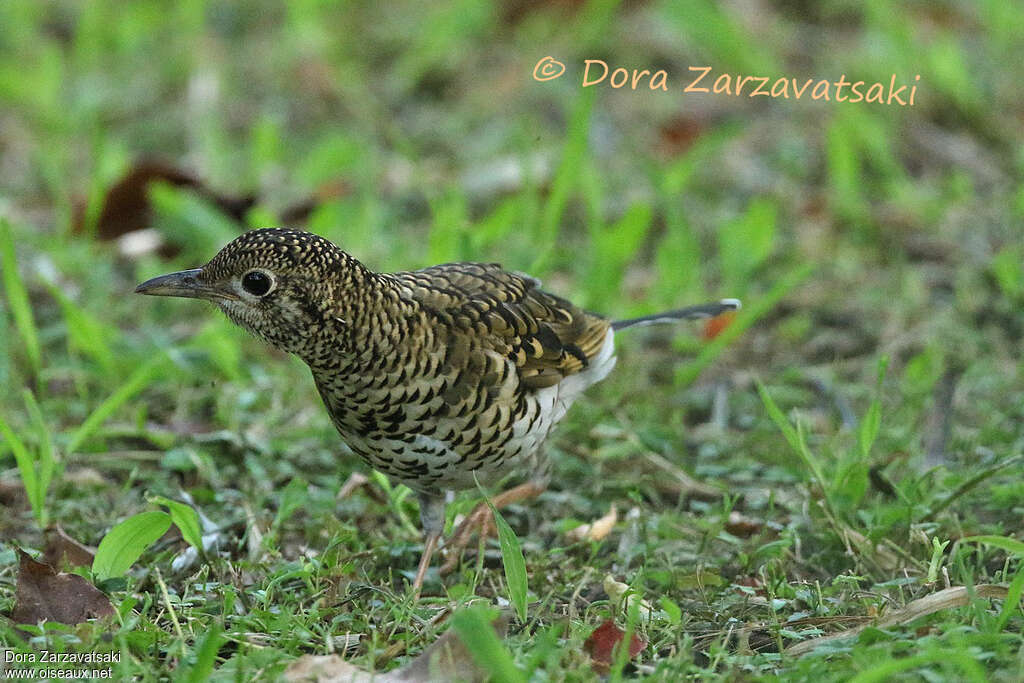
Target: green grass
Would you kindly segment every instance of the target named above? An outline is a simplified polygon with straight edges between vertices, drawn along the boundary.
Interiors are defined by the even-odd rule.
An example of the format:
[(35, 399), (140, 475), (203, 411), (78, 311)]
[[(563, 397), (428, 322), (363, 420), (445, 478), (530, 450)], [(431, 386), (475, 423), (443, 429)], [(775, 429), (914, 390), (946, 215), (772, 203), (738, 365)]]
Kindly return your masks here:
[[(513, 9), (467, 2), (426, 11), (409, 2), (389, 10), (295, 1), (285, 8), (214, 2), (8, 2), (0, 5), (0, 422), (0, 614), (9, 615), (16, 599), (17, 547), (42, 552), (50, 523), (99, 550), (96, 565), (76, 570), (107, 592), (118, 615), (112, 626), (28, 626), (28, 641), (0, 617), (0, 642), (21, 651), (118, 651), (115, 679), (178, 680), (274, 678), (300, 655), (339, 653), (363, 670), (389, 670), (407, 664), (451, 627), (495, 680), (594, 680), (585, 640), (608, 618), (648, 643), (637, 659), (612, 661), (611, 680), (1020, 680), (1023, 676), (1024, 381), (1020, 341), (1024, 323), (1024, 145), (1018, 83), (1024, 48), (1016, 4), (822, 3), (800, 10), (782, 3), (750, 18), (708, 2), (542, 4)], [(407, 594), (422, 544), (414, 495), (379, 476), (339, 498), (348, 475), (366, 471), (337, 438), (302, 363), (272, 352), (199, 302), (136, 297), (131, 289), (144, 278), (201, 264), (242, 228), (272, 224), (311, 195), (322, 198), (301, 226), (327, 236), (376, 269), (400, 269), (459, 259), (497, 261), (543, 278), (548, 289), (617, 318), (718, 298), (742, 297), (745, 307), (719, 336), (705, 340), (700, 326), (623, 332), (616, 372), (577, 403), (552, 438), (553, 485), (539, 500), (502, 510), (504, 526), (443, 583), (432, 572), (418, 604)], [(687, 65), (712, 64), (717, 73), (879, 80), (923, 75), (914, 108), (880, 108), (578, 87), (583, 58), (629, 68), (666, 67), (681, 90)], [(258, 198), (239, 225), (205, 192), (163, 184), (149, 188), (153, 226), (176, 253), (127, 256), (97, 234), (106, 191), (143, 156), (161, 156), (198, 174), (218, 196)], [(1007, 593), (883, 627), (876, 621), (946, 587), (1002, 585)], [(565, 531), (603, 516), (614, 503), (621, 519), (603, 541), (571, 541)], [(567, 64), (567, 76), (544, 84), (530, 79), (533, 63), (549, 53)], [(859, 633), (800, 655), (787, 647), (866, 625)], [(469, 491), (449, 506), (449, 525), (481, 498)], [(511, 621), (504, 639), (484, 627), (499, 607)], [(608, 576), (632, 597), (608, 595)]]

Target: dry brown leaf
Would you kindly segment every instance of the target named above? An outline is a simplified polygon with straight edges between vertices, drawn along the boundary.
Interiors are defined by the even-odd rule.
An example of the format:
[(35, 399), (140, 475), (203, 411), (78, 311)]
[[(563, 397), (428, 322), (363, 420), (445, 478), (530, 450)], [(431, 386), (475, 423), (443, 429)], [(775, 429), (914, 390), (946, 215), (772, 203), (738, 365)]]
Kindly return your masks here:
[(764, 521), (743, 515), (737, 511), (731, 511), (724, 528), (728, 532), (733, 535), (742, 538), (747, 538), (762, 530), (764, 525)]
[[(596, 628), (584, 643), (584, 648), (591, 656), (593, 669), (598, 673), (603, 675), (608, 673), (611, 665), (615, 660), (615, 647), (625, 638), (625, 633), (615, 625), (613, 620), (609, 619)], [(634, 633), (631, 638), (629, 645), (629, 658), (635, 657), (647, 644)]]
[(627, 613), (636, 605), (638, 617), (645, 622), (650, 620), (654, 613), (653, 609), (650, 603), (642, 598), (627, 584), (618, 581), (610, 574), (603, 579), (603, 588), (608, 595), (612, 604), (620, 606), (623, 611)]
[(56, 524), (47, 528), (45, 532), (45, 546), (43, 556), (43, 561), (52, 567), (61, 570), (82, 566), (88, 567), (92, 565), (96, 549), (84, 545), (69, 536), (60, 525)]
[(91, 467), (73, 467), (66, 470), (62, 478), (64, 482), (72, 484), (77, 487), (82, 488), (97, 488), (110, 485), (111, 483), (103, 474), (96, 469)]
[(16, 603), (11, 615), (12, 620), (19, 624), (36, 624), (42, 621), (52, 621), (73, 625), (95, 618), (113, 616), (115, 611), (106, 595), (81, 576), (56, 571), (50, 565), (35, 561), (19, 547), (19, 569), (16, 592)]
[(966, 606), (969, 602), (971, 592), (978, 598), (989, 598), (1006, 599), (1008, 590), (1005, 586), (983, 584), (975, 586), (970, 593), (967, 588), (962, 586), (945, 589), (913, 601), (900, 609), (888, 614), (874, 623), (869, 622), (853, 628), (834, 634), (797, 643), (785, 649), (786, 655), (801, 656), (808, 653), (823, 644), (854, 637), (867, 627), (872, 625), (881, 629), (908, 623), (923, 616), (945, 609)]
[(583, 524), (568, 531), (566, 535), (570, 540), (579, 541), (585, 540), (598, 541), (602, 540), (607, 537), (614, 527), (618, 520), (618, 514), (616, 506), (613, 504), (608, 513), (591, 523), (587, 524)]
[[(386, 673), (371, 673), (349, 663), (337, 655), (316, 656), (306, 655), (295, 660), (284, 672), (284, 680), (291, 682), (342, 683), (427, 683), (438, 681), (485, 681), (488, 675), (477, 666), (462, 641), (453, 630), (448, 630), (417, 657), (402, 667)], [(495, 621), (494, 626), (499, 637), (504, 637), (509, 619), (504, 616)]]

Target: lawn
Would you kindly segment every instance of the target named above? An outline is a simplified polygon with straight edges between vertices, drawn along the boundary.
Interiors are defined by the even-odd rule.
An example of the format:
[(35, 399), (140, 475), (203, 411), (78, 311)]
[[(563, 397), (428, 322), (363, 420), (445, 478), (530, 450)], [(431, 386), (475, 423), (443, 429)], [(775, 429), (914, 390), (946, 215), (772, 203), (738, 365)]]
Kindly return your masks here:
[[(0, 4), (0, 473), (0, 671), (87, 668), (119, 680), (270, 680), (400, 670), (410, 679), (608, 680), (1019, 681), (1024, 679), (1024, 228), (1023, 11), (1016, 2), (712, 2), (708, 0), (395, 3), (6, 0)], [(538, 499), (503, 509), (497, 537), (474, 541), (451, 576), (431, 571), (418, 601), (408, 591), (423, 544), (415, 495), (366, 468), (338, 438), (302, 361), (266, 347), (204, 302), (136, 296), (133, 287), (151, 276), (202, 265), (245, 229), (287, 225), (325, 236), (375, 270), (408, 270), (448, 261), (494, 261), (541, 278), (546, 289), (616, 319), (727, 297), (744, 300), (735, 317), (621, 332), (616, 370), (579, 400), (548, 441), (553, 483)], [(483, 498), (469, 490), (448, 506), (448, 530)], [(841, 79), (861, 83), (862, 102), (834, 85)], [(49, 663), (41, 652), (74, 653)]]

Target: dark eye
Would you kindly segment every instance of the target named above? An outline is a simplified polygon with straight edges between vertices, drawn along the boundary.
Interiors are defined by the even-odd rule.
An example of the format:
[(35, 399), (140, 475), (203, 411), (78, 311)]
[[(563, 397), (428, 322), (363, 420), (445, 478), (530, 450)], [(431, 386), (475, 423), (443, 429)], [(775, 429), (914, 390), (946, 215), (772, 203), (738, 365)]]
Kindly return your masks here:
[(261, 271), (253, 270), (244, 274), (241, 281), (242, 286), (247, 292), (256, 296), (262, 296), (268, 293), (272, 285), (272, 281), (269, 275)]

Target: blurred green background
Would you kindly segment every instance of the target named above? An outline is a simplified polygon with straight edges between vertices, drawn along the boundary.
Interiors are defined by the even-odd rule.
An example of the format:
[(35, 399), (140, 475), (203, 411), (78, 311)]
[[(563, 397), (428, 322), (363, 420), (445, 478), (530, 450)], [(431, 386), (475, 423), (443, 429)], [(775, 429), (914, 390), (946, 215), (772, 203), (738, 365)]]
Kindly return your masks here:
[[(133, 284), (153, 275), (201, 264), (245, 228), (290, 225), (323, 234), (376, 270), (409, 269), (457, 259), (494, 261), (544, 278), (546, 288), (619, 318), (726, 296), (744, 298), (745, 312), (713, 341), (698, 328), (623, 335), (618, 373), (578, 406), (558, 436), (554, 492), (510, 515), (537, 577), (560, 528), (603, 514), (610, 502), (639, 506), (648, 525), (632, 522), (632, 547), (563, 550), (597, 569), (583, 584), (611, 571), (687, 610), (664, 628), (651, 626), (647, 674), (659, 675), (795, 672), (816, 677), (827, 660), (778, 663), (781, 619), (866, 613), (857, 588), (888, 595), (898, 575), (924, 592), (935, 539), (1019, 533), (1024, 503), (1024, 378), (1020, 365), (1024, 296), (1024, 10), (1016, 0), (870, 2), (544, 1), (427, 3), (259, 2), (47, 2), (4, 0), (0, 5), (0, 251), (4, 294), (0, 326), (1, 538), (41, 549), (43, 526), (56, 520), (81, 540), (95, 545), (116, 521), (145, 508), (147, 491), (173, 497), (183, 488), (221, 525), (264, 526), (270, 556), (248, 557), (254, 591), (288, 572), (306, 548), (330, 548), (314, 577), (379, 584), (416, 554), (415, 514), (412, 500), (375, 479), (377, 495), (333, 502), (345, 476), (361, 467), (342, 452), (301, 364), (271, 353), (205, 307), (132, 296)], [(254, 606), (225, 632), (274, 632), (273, 648), (213, 652), (233, 673), (278, 666), (327, 634), (390, 623), (390, 641), (378, 633), (362, 641), (355, 655), (383, 667), (430, 642), (433, 632), (406, 631), (407, 615), (386, 599), (356, 615), (289, 606), (276, 627)], [(938, 674), (961, 674), (959, 660), (928, 654), (982, 648), (1007, 681), (1020, 671), (1020, 616), (993, 629), (981, 609), (952, 616), (927, 637), (880, 635), (842, 655), (829, 674), (844, 679), (909, 646)], [(917, 84), (914, 107), (683, 92), (692, 65), (744, 76)], [(1020, 577), (1019, 560), (958, 545), (945, 556), (955, 583)], [(668, 92), (580, 86), (586, 58), (625, 68), (668, 71)], [(168, 630), (151, 606), (115, 642), (136, 652), (192, 651), (193, 638)], [(725, 614), (769, 621), (767, 647), (745, 653), (730, 646)], [(757, 378), (803, 431), (812, 454), (786, 444), (753, 385)], [(771, 611), (714, 591), (748, 574), (772, 586)], [(528, 635), (516, 634), (509, 645), (523, 670), (588, 671), (578, 658), (533, 662)], [(538, 620), (553, 622), (581, 577), (566, 566), (556, 573)], [(734, 493), (723, 502), (664, 486), (665, 467)], [(14, 603), (15, 554), (5, 540), (0, 553), (0, 609)], [(762, 521), (753, 536), (721, 538), (734, 507)], [(549, 55), (567, 65), (562, 78), (538, 83), (534, 64)], [(825, 584), (817, 608), (798, 603), (796, 584)], [(578, 645), (599, 618), (587, 612), (563, 636)], [(149, 676), (163, 665), (140, 654), (127, 673)], [(187, 622), (200, 634), (210, 621), (199, 597)], [(123, 594), (143, 597), (155, 587), (145, 571)], [(586, 594), (597, 614), (613, 611), (598, 588)], [(704, 564), (720, 583), (694, 595)], [(892, 564), (876, 555), (886, 545), (908, 548)], [(722, 646), (714, 666), (708, 662), (703, 633)], [(399, 633), (410, 649), (382, 657)], [(851, 554), (849, 529), (871, 542)], [(945, 635), (963, 627), (971, 632), (952, 645)], [(187, 581), (169, 579), (172, 594), (187, 592)], [(646, 474), (630, 468), (639, 459), (656, 465)], [(890, 359), (876, 390), (879, 358)], [(206, 580), (226, 581), (216, 565)]]

